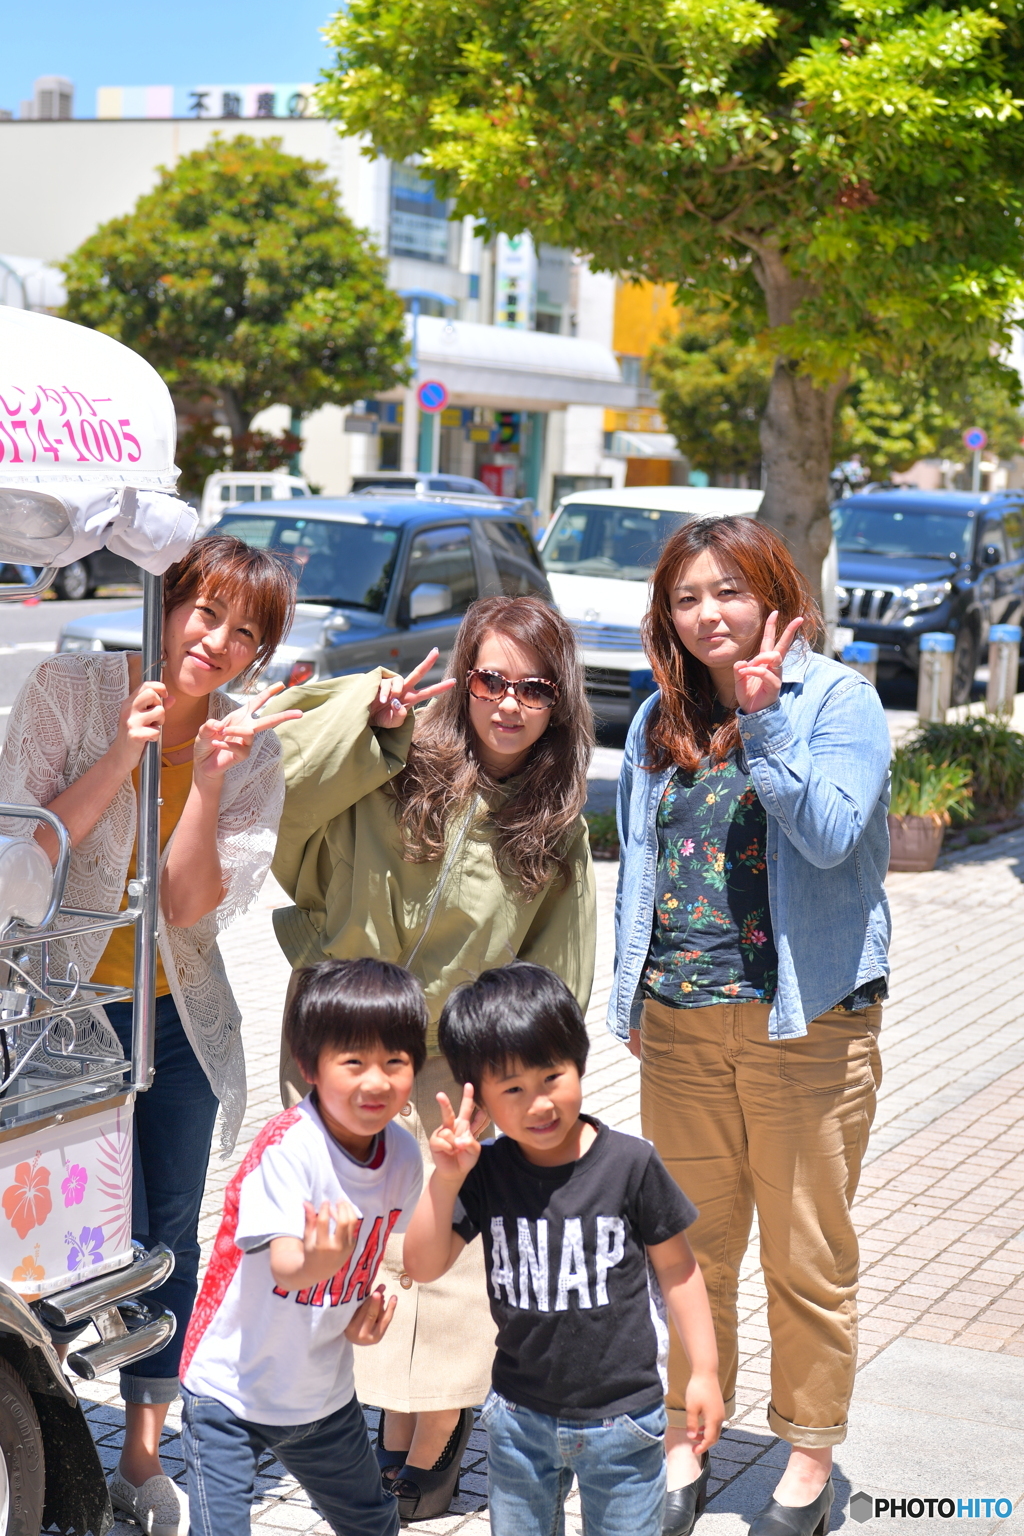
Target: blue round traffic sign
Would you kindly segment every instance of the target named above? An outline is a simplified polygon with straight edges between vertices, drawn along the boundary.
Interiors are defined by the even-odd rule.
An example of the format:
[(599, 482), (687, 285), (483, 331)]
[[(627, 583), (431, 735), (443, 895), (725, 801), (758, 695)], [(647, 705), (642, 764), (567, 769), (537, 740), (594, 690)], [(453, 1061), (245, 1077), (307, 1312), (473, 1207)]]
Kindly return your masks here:
[(988, 440), (986, 432), (982, 429), (976, 427), (965, 430), (962, 435), (962, 439), (966, 447), (973, 451), (981, 451), (986, 445)]
[(417, 391), (417, 398), (421, 410), (428, 413), (436, 413), (442, 411), (447, 404), (449, 396), (447, 388), (442, 382), (435, 380), (426, 380), (419, 385)]

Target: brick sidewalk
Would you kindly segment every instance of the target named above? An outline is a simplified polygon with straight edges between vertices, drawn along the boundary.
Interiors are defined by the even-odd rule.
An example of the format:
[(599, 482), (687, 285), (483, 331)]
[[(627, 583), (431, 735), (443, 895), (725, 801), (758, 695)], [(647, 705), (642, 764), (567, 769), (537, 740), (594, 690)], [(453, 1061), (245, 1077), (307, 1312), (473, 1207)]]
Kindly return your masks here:
[[(969, 1349), (1024, 1356), (1024, 1012), (1018, 1002), (1024, 958), (1024, 832), (950, 859), (930, 875), (892, 875), (888, 886), (894, 914), (893, 985), (881, 1035), (885, 1078), (855, 1213), (862, 1244), (861, 1365), (899, 1337), (931, 1341)], [(287, 968), (271, 936), (270, 911), (282, 895), (268, 888), (256, 909), (227, 934), (223, 948), (245, 1021), (251, 1097), (239, 1150), (228, 1166), (215, 1162), (208, 1180), (201, 1234), (206, 1252), (216, 1228), (224, 1185), (254, 1131), (277, 1110), (277, 1036)], [(768, 1333), (755, 1233), (742, 1270), (740, 1301), (741, 1362), (737, 1416), (713, 1454), (713, 1497), (701, 1528), (710, 1536), (738, 1528), (726, 1493), (754, 1463), (776, 1461), (778, 1443), (767, 1433)], [(600, 924), (598, 975), (588, 1019), (593, 1045), (587, 1077), (587, 1107), (622, 1129), (639, 1129), (637, 1063), (603, 1028), (611, 972), (611, 919), (616, 866), (598, 865)], [(328, 1532), (296, 1485), (269, 1462), (262, 1470), (252, 1525), (267, 1536)], [(484, 1434), (475, 1433), (465, 1459), (461, 1493), (447, 1518), (417, 1527), (426, 1536), (487, 1536)], [(81, 1384), (104, 1462), (114, 1465), (123, 1417), (114, 1381)], [(168, 1421), (167, 1469), (180, 1472), (176, 1411)], [(568, 1529), (579, 1529), (578, 1500), (570, 1499)], [(844, 1521), (839, 1498), (832, 1527)], [(136, 1528), (120, 1524), (115, 1531), (127, 1536)]]

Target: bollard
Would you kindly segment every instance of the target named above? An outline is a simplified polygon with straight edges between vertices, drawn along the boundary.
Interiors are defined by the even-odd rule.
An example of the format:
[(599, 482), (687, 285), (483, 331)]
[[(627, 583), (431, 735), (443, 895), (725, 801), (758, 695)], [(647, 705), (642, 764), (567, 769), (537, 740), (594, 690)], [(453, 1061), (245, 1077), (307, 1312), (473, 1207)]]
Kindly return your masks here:
[(877, 686), (877, 665), (879, 654), (879, 646), (875, 643), (852, 641), (844, 646), (841, 659), (845, 664), (865, 677), (873, 686)]
[(1022, 632), (1020, 625), (1000, 624), (990, 626), (988, 657), (989, 676), (986, 693), (986, 713), (1005, 715), (1012, 715), (1017, 687), (1021, 638)]
[(944, 633), (933, 632), (921, 635), (919, 645), (918, 717), (921, 723), (944, 722), (951, 700), (953, 673), (954, 636)]

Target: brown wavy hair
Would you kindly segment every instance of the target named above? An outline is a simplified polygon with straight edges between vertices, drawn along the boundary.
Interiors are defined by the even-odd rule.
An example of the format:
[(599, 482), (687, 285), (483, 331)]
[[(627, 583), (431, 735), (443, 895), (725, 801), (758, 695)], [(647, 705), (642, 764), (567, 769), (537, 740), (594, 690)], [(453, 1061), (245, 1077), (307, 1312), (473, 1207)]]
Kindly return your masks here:
[(587, 794), (587, 775), (594, 742), (593, 718), (585, 692), (583, 668), (575, 636), (565, 619), (538, 598), (494, 596), (471, 603), (456, 636), (447, 674), (459, 680), (456, 687), (436, 698), (418, 717), (406, 767), (389, 785), (405, 842), (405, 859), (413, 863), (441, 860), (452, 821), (478, 791), (489, 797), (498, 786), (476, 757), (465, 679), (487, 635), (494, 634), (531, 648), (540, 656), (542, 675), (557, 683), (560, 694), (544, 733), (535, 743), (508, 796), (495, 796), (487, 821), (492, 832), (495, 863), (502, 874), (516, 882), (526, 900), (536, 897), (555, 876), (565, 885), (571, 875), (566, 854)]
[(779, 634), (795, 617), (803, 615), (802, 637), (812, 644), (822, 631), (821, 616), (807, 584), (780, 537), (766, 525), (744, 515), (690, 519), (666, 542), (653, 577), (651, 603), (642, 625), (643, 640), (660, 696), (646, 723), (646, 768), (655, 773), (674, 765), (693, 773), (706, 757), (718, 763), (739, 749), (740, 739), (734, 709), (724, 721), (710, 670), (681, 642), (672, 620), (671, 592), (680, 575), (701, 553), (710, 552), (721, 566), (738, 571), (762, 607), (762, 623), (773, 610), (779, 611)]

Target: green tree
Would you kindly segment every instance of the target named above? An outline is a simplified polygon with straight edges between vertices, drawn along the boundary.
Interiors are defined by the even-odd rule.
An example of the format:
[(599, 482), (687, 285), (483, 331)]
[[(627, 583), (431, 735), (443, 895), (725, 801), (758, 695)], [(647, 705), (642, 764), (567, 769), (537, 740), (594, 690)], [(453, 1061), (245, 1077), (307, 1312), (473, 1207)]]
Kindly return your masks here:
[(138, 200), (132, 213), (104, 224), (63, 263), (68, 295), (64, 316), (112, 335), (146, 357), (177, 395), (191, 400), (212, 396), (220, 402), (232, 435), (233, 460), (243, 465), (252, 446), (247, 440), (253, 415), (271, 404), (286, 403), (302, 415), (326, 403), (345, 404), (394, 386), (407, 377), (402, 301), (386, 287), (384, 263), (367, 239), (338, 208), (336, 190), (323, 165), (283, 153), (278, 140), (240, 136), (228, 142), (219, 138), (161, 171), (157, 186)]
[(871, 359), (896, 372), (941, 358), (964, 364), (980, 361), (1003, 339), (1024, 274), (1021, 165), (1024, 161), (1024, 13), (1020, 0), (814, 0), (782, 7), (746, 0), (589, 0), (352, 0), (327, 29), (338, 55), (320, 96), (348, 133), (368, 133), (372, 150), (400, 159), (417, 152), (439, 191), (490, 231), (530, 229), (544, 241), (581, 248), (599, 268), (689, 285), (758, 311), (773, 367), (761, 438), (768, 474), (762, 517), (784, 533), (814, 583), (828, 539), (827, 488), (834, 410), (854, 367)]
[(667, 425), (693, 467), (706, 472), (714, 484), (725, 474), (745, 474), (758, 484), (761, 455), (759, 426), (767, 402), (771, 365), (748, 328), (720, 302), (698, 307), (677, 301), (678, 328), (648, 355), (648, 371)]

